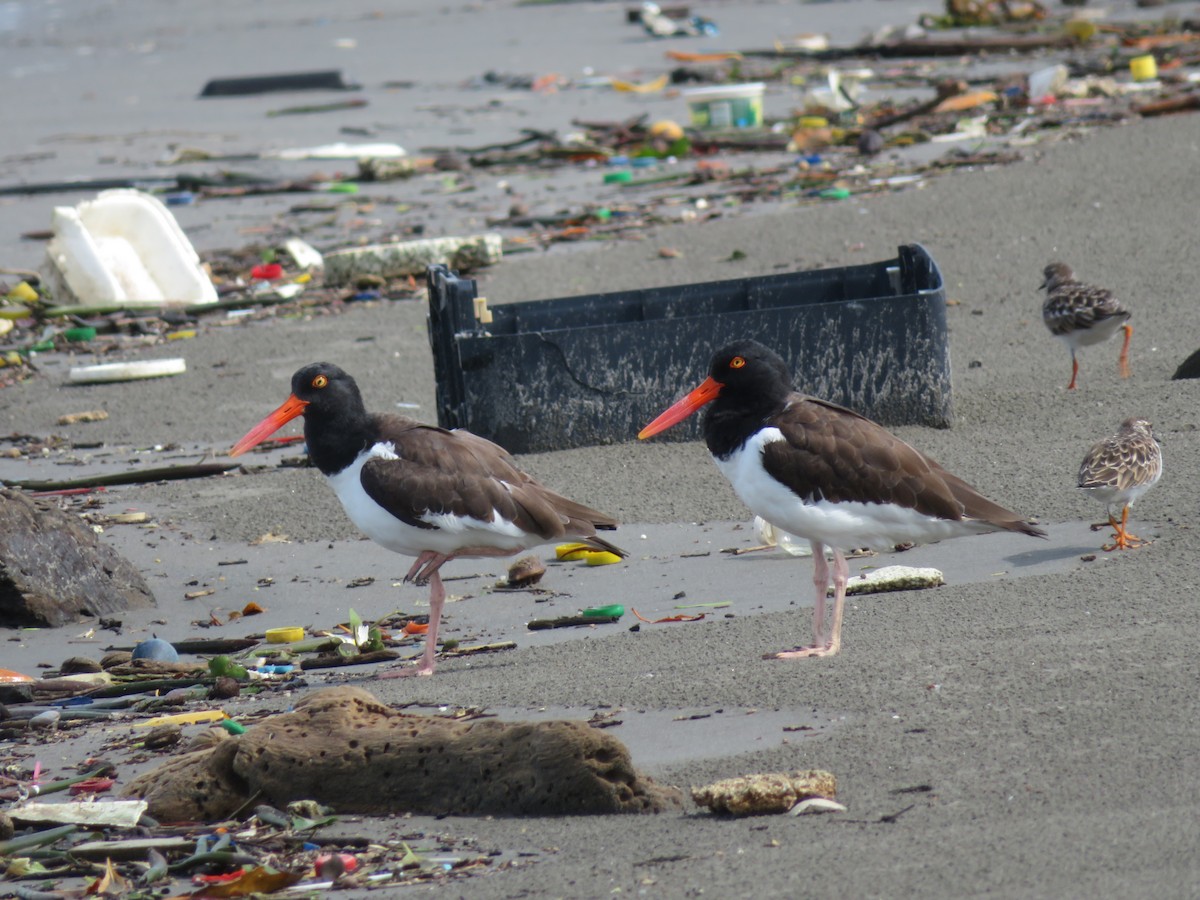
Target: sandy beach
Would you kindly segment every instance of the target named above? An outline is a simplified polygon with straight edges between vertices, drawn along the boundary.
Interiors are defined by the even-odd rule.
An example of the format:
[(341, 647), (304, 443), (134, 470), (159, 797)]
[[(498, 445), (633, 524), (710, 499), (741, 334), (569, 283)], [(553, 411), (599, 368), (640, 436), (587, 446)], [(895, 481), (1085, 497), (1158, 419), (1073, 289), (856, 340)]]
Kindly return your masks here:
[[(693, 807), (652, 817), (353, 819), (339, 827), (380, 837), (420, 828), (531, 855), (532, 863), (444, 887), (460, 897), (1197, 897), (1196, 844), (1200, 781), (1195, 652), (1200, 626), (1195, 587), (1200, 458), (1196, 384), (1170, 375), (1200, 343), (1200, 317), (1188, 271), (1200, 201), (1200, 132), (1192, 114), (1039, 140), (1014, 166), (948, 173), (908, 190), (817, 205), (786, 205), (653, 230), (643, 240), (594, 243), (513, 257), (477, 276), (492, 303), (888, 260), (902, 243), (923, 243), (947, 279), (955, 418), (951, 429), (898, 428), (899, 435), (1002, 504), (1042, 522), (1051, 540), (989, 535), (852, 563), (852, 572), (888, 561), (942, 567), (947, 584), (937, 590), (851, 598), (841, 654), (831, 659), (783, 662), (760, 657), (806, 638), (811, 624), (811, 561), (776, 553), (734, 558), (718, 550), (753, 540), (748, 515), (699, 444), (630, 442), (521, 457), (543, 481), (623, 520), (616, 541), (634, 552), (621, 566), (584, 572), (551, 566), (554, 615), (613, 598), (665, 616), (680, 589), (694, 602), (732, 602), (702, 622), (531, 635), (521, 623), (545, 611), (522, 598), (483, 596), (477, 586), (503, 573), (502, 562), (455, 561), (447, 573), (482, 574), (448, 610), (450, 636), (516, 639), (515, 652), (442, 662), (432, 679), (374, 680), (368, 671), (308, 681), (359, 684), (387, 703), (491, 707), (510, 717), (545, 709), (584, 719), (599, 709), (625, 709), (633, 760), (654, 779), (685, 788), (740, 774), (821, 767), (837, 774), (845, 814), (724, 819)], [(71, 122), (36, 103), (45, 83), (79, 78), (78, 66), (60, 68), (30, 80), (27, 140), (4, 137), (3, 181), (95, 175), (95, 146), (58, 142), (52, 161), (13, 162), (53, 133), (102, 131), (124, 165), (145, 167), (166, 142), (130, 136), (157, 129), (229, 134), (225, 147), (334, 139), (310, 119), (256, 135), (192, 98), (207, 76), (294, 68), (297, 50), (352, 33), (360, 39), (353, 67), (365, 85), (399, 77), (408, 25), (420, 25), (447, 46), (461, 38), (470, 52), (423, 53), (418, 78), (460, 103), (431, 143), (503, 139), (521, 118), (565, 126), (561, 96), (511, 119), (471, 115), (454, 84), (470, 71), (532, 69), (529, 23), (587, 33), (597, 60), (629, 72), (661, 60), (624, 24), (618, 3), (523, 8), (486, 3), (435, 14), (404, 4), (373, 21), (367, 5), (346, 4), (332, 23), (313, 28), (320, 4), (288, 4), (284, 25), (255, 8), (216, 3), (193, 25), (192, 12), (150, 4), (87, 7), (102, 23), (93, 101), (70, 94)], [(106, 537), (143, 569), (160, 605), (124, 616), (126, 632), (86, 648), (69, 642), (79, 630), (5, 634), (4, 667), (29, 668), (150, 634), (179, 639), (193, 635), (183, 623), (257, 599), (269, 608), (261, 625), (334, 624), (351, 604), (364, 614), (424, 605), (423, 589), (387, 587), (410, 563), (360, 539), (315, 470), (274, 467), (284, 450), (253, 458), (254, 473), (110, 490), (105, 507), (150, 511), (158, 530), (111, 529)], [(434, 380), (422, 301), (377, 301), (312, 316), (203, 327), (185, 346), (152, 346), (138, 358), (186, 355), (187, 375), (133, 385), (65, 386), (66, 355), (45, 356), (39, 376), (0, 393), (0, 432), (60, 435), (105, 446), (53, 474), (216, 457), (286, 397), (292, 371), (320, 357), (341, 364), (357, 378), (372, 409), (415, 403), (417, 418), (435, 421)], [(1133, 552), (1102, 554), (1101, 509), (1074, 486), (1085, 450), (1133, 414), (1151, 420), (1164, 449), (1165, 475), (1132, 511), (1133, 530), (1153, 542)], [(1132, 378), (1118, 379), (1116, 342), (1081, 351), (1080, 389), (1067, 393), (1070, 354), (1041, 324), (1041, 268), (1062, 258), (1086, 281), (1111, 287), (1133, 312)], [(730, 46), (767, 45), (776, 34), (803, 30), (802, 11), (850, 41), (878, 24), (910, 22), (921, 9), (868, 2), (825, 5), (713, 4)], [(179, 218), (202, 253), (249, 239), (239, 230), (280, 219), (286, 199), (182, 209)], [(47, 224), (52, 199), (22, 197), (0, 203), (0, 247), (9, 266), (36, 267), (42, 250), (16, 236)], [(473, 227), (445, 198), (426, 198), (431, 226)], [(173, 88), (133, 88), (156, 58), (179, 74)], [(544, 40), (545, 68), (580, 68), (566, 41)], [(4, 459), (3, 478), (45, 477), (51, 466)], [(59, 415), (101, 407), (105, 422), (57, 427)], [(420, 110), (382, 138), (415, 145)], [(216, 587), (203, 610), (181, 598), (194, 579)], [(619, 116), (604, 98), (574, 114)], [(237, 100), (239, 118), (280, 101)], [(120, 128), (98, 123), (98, 106), (119, 110)], [(286, 534), (292, 543), (250, 547), (265, 533)], [(368, 573), (375, 585), (347, 592), (346, 582)], [(216, 568), (233, 555), (250, 560), (235, 572)], [(60, 25), (67, 47), (86, 22)], [(116, 37), (133, 10), (150, 16)], [(695, 347), (699, 369), (714, 348)]]

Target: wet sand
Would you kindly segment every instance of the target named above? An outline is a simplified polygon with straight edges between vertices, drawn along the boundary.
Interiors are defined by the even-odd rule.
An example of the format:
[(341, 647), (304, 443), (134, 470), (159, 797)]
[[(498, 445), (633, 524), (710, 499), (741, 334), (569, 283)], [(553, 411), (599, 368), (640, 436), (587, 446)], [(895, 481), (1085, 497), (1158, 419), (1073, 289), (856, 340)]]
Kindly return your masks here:
[[(1089, 132), (1084, 139), (1039, 142), (1019, 166), (941, 176), (920, 190), (658, 230), (647, 239), (511, 258), (481, 276), (481, 290), (495, 302), (877, 261), (914, 240), (927, 246), (947, 280), (956, 419), (952, 429), (899, 428), (901, 435), (998, 501), (1048, 525), (1051, 541), (970, 537), (905, 555), (939, 554), (945, 588), (851, 600), (839, 657), (817, 661), (762, 661), (761, 654), (804, 640), (810, 628), (811, 562), (780, 557), (681, 556), (690, 539), (699, 552), (751, 539), (747, 514), (697, 444), (635, 443), (535, 455), (521, 461), (544, 480), (631, 523), (617, 537), (634, 555), (621, 567), (582, 571), (552, 566), (545, 586), (571, 594), (551, 601), (557, 615), (602, 598), (667, 611), (679, 584), (695, 602), (731, 601), (702, 622), (527, 637), (519, 623), (543, 613), (532, 598), (481, 596), (450, 606), (452, 637), (515, 635), (518, 651), (441, 663), (435, 678), (361, 682), (387, 702), (589, 711), (616, 706), (656, 723), (628, 740), (654, 777), (683, 786), (746, 773), (820, 767), (838, 774), (843, 815), (725, 820), (694, 809), (647, 818), (403, 820), (402, 828), (424, 827), (538, 854), (533, 865), (453, 885), (467, 897), (734, 896), (742, 897), (1193, 896), (1200, 869), (1195, 857), (1195, 811), (1200, 798), (1194, 652), (1200, 628), (1194, 589), (1198, 455), (1196, 384), (1169, 379), (1200, 339), (1189, 264), (1200, 193), (1200, 148), (1193, 116)], [(416, 402), (419, 417), (434, 420), (432, 372), (421, 304), (396, 302), (348, 308), (337, 315), (204, 329), (184, 347), (158, 347), (146, 355), (187, 355), (189, 371), (180, 378), (128, 386), (64, 387), (65, 362), (48, 359), (44, 377), (3, 392), (0, 429), (104, 441), (118, 456), (92, 465), (125, 465), (133, 449), (175, 443), (172, 462), (220, 452), (284, 398), (292, 370), (320, 356), (342, 364), (359, 378), (371, 408)], [(219, 585), (211, 604), (230, 610), (253, 598), (269, 606), (263, 625), (333, 622), (350, 603), (364, 613), (421, 606), (424, 591), (386, 586), (408, 563), (357, 539), (330, 492), (312, 470), (273, 469), (265, 473), (111, 491), (107, 505), (151, 510), (163, 527), (151, 535), (115, 529), (110, 537), (144, 567), (161, 608), (127, 618), (129, 639), (202, 614), (181, 598), (192, 578)], [(1133, 511), (1134, 530), (1154, 543), (1123, 555), (1098, 552), (1105, 535), (1085, 528), (1102, 512), (1073, 486), (1087, 446), (1135, 413), (1153, 421), (1164, 447), (1166, 475)], [(1069, 355), (1040, 322), (1040, 269), (1061, 257), (1084, 279), (1112, 287), (1135, 313), (1131, 380), (1116, 377), (1116, 344), (1083, 350), (1080, 389), (1068, 395)], [(223, 584), (215, 562), (270, 531), (293, 539)], [(56, 662), (79, 651), (70, 628), (7, 645), (21, 660)], [(675, 720), (675, 711), (743, 716), (754, 709), (774, 717), (748, 747), (744, 730)], [(654, 754), (653, 728), (680, 730), (697, 726), (690, 756)], [(111, 411), (107, 422), (58, 428), (57, 416), (94, 407)], [(453, 572), (496, 578), (503, 566), (465, 560)], [(402, 826), (396, 820), (364, 820), (353, 827), (384, 836)], [(369, 571), (377, 583), (350, 592), (344, 583)], [(813, 735), (782, 731), (782, 721), (817, 725)], [(267, 574), (279, 584), (255, 593), (251, 581)], [(660, 259), (659, 246), (680, 248), (680, 259)], [(5, 477), (22, 477), (20, 464), (4, 461)], [(1021, 571), (1031, 553), (1045, 569)]]

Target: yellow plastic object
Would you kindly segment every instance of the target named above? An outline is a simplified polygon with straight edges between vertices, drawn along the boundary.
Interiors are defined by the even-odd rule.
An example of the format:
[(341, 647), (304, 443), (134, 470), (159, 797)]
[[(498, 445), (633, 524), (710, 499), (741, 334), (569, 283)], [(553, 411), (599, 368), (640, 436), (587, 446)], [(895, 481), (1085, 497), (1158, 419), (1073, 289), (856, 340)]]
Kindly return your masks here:
[(1157, 78), (1158, 74), (1156, 60), (1154, 56), (1148, 54), (1132, 58), (1129, 64), (1132, 77), (1136, 81), (1151, 81)]
[(145, 721), (133, 723), (136, 727), (152, 727), (173, 724), (183, 725), (188, 724), (198, 724), (212, 722), (219, 722), (228, 717), (222, 710), (207, 710), (202, 711), (155, 717)]
[(668, 76), (664, 74), (649, 82), (640, 84), (614, 79), (610, 80), (611, 87), (617, 92), (630, 93), (653, 93), (663, 90), (668, 84)]
[(588, 566), (597, 566), (613, 564), (621, 561), (621, 557), (616, 554), (606, 551), (590, 551), (585, 558)]
[(30, 286), (27, 282), (21, 281), (8, 292), (7, 299), (16, 301), (27, 302), (37, 301), (39, 295), (35, 289)]
[(304, 628), (297, 626), (270, 628), (265, 633), (265, 638), (268, 643), (290, 643), (303, 640), (304, 636)]
[(1082, 42), (1087, 41), (1094, 37), (1098, 30), (1094, 22), (1084, 19), (1075, 19), (1066, 23), (1065, 30), (1069, 35)]
[(670, 141), (674, 141), (682, 139), (685, 134), (684, 129), (676, 122), (672, 120), (661, 120), (653, 123), (649, 129), (649, 134), (653, 137), (658, 137)]
[(556, 558), (561, 561), (572, 561), (583, 559), (587, 553), (591, 552), (592, 548), (585, 544), (581, 543), (568, 543), (555, 546)]

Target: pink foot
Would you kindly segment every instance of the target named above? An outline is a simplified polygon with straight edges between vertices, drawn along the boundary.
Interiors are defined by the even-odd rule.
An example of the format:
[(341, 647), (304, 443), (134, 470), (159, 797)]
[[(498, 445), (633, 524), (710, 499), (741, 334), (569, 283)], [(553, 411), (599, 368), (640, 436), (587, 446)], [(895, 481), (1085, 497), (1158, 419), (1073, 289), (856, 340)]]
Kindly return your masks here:
[(378, 673), (377, 678), (382, 679), (392, 679), (408, 677), (425, 676), (431, 676), (433, 673), (433, 667), (427, 668), (422, 666), (417, 668), (407, 668), (395, 667)]
[(827, 646), (821, 647), (811, 646), (773, 653), (765, 654), (762, 659), (797, 659), (830, 656), (838, 653), (837, 649)]

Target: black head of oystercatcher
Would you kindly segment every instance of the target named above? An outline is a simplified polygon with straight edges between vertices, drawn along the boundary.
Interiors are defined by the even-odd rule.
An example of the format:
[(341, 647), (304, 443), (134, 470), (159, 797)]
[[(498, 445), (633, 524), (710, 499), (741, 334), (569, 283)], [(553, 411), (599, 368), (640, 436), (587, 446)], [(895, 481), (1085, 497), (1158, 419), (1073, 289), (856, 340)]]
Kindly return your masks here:
[(1078, 369), (1077, 350), (1081, 347), (1101, 343), (1110, 339), (1120, 330), (1124, 332), (1124, 338), (1118, 361), (1118, 371), (1121, 378), (1130, 377), (1129, 346), (1133, 330), (1129, 322), (1131, 314), (1108, 289), (1083, 283), (1077, 280), (1071, 267), (1061, 261), (1045, 266), (1041, 288), (1047, 292), (1043, 307), (1043, 320), (1050, 332), (1064, 341), (1070, 349), (1072, 361), (1072, 377), (1067, 390), (1076, 389)]
[(397, 414), (368, 414), (355, 380), (338, 366), (322, 362), (306, 366), (294, 374), (288, 399), (231, 448), (230, 456), (237, 456), (261, 442), (297, 416), (304, 416), (304, 434), (312, 463), (326, 476), (352, 522), (372, 540), (396, 552), (417, 558), (404, 580), (430, 585), (430, 619), (425, 649), (417, 674), (433, 674), (437, 636), (445, 595), (438, 569), (455, 557), (507, 557), (549, 541), (572, 540), (625, 557), (627, 553), (597, 535), (597, 530), (615, 530), (617, 520), (553, 492), (519, 469), (508, 451), (470, 432), (426, 425)]
[[(794, 392), (787, 366), (776, 353), (755, 341), (743, 340), (724, 347), (713, 356), (708, 379), (644, 428), (638, 438), (647, 438), (670, 427), (707, 405), (702, 427), (706, 443), (717, 465), (749, 508), (777, 528), (810, 541), (813, 551), (816, 598), (813, 645), (773, 654), (771, 659), (832, 655), (839, 651), (842, 612), (848, 573), (845, 551), (866, 547), (889, 548), (899, 543), (917, 543), (1002, 530), (1044, 537), (1046, 533), (988, 499), (881, 426), (843, 407)], [(831, 576), (825, 558), (825, 546), (832, 548), (834, 599), (831, 621), (826, 629), (826, 595)]]

